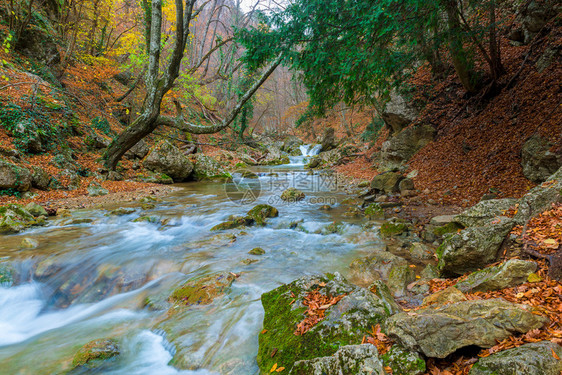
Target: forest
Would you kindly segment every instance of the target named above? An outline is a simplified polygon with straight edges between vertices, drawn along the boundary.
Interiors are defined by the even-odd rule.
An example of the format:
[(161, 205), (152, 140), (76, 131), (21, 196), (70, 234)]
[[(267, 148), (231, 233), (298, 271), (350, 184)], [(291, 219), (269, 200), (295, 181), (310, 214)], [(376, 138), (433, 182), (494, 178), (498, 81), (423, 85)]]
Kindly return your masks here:
[(0, 374), (252, 375), (277, 373), (296, 375), (562, 375), (562, 5), (557, 0), (53, 0), (1, 0), (0, 11)]

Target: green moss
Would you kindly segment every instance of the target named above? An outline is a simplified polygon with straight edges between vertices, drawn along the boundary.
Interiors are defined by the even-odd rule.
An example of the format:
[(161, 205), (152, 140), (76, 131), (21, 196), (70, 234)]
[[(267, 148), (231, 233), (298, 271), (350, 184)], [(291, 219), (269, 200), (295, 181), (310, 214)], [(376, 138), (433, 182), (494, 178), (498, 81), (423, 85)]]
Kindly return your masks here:
[(80, 366), (81, 367), (93, 368), (101, 366), (104, 362), (120, 354), (117, 341), (113, 339), (99, 339), (90, 342), (83, 346), (75, 355), (72, 362), (72, 367), (75, 368)]
[(382, 224), (380, 229), (380, 233), (382, 237), (390, 237), (399, 235), (408, 231), (408, 227), (405, 223), (397, 222), (386, 222)]
[(450, 223), (437, 227), (433, 229), (433, 233), (437, 236), (441, 237), (445, 235), (445, 234), (456, 233), (460, 230), (465, 229), (463, 228), (465, 227), (458, 223), (454, 222), (450, 222)]
[(279, 215), (278, 211), (275, 207), (268, 205), (264, 204), (260, 204), (251, 209), (247, 214), (247, 217), (254, 220), (255, 224), (260, 225), (266, 225), (266, 218), (276, 217)]
[(265, 250), (259, 247), (256, 247), (248, 252), (248, 254), (253, 255), (261, 255), (265, 254)]
[(159, 217), (157, 216), (141, 216), (131, 221), (134, 222), (140, 222), (155, 223), (159, 223), (161, 222)]
[(364, 215), (370, 219), (375, 219), (384, 218), (384, 211), (381, 206), (377, 203), (371, 203), (365, 210)]
[(236, 228), (243, 226), (249, 225), (253, 223), (253, 219), (252, 219), (248, 217), (236, 217), (232, 219), (216, 225), (209, 230), (213, 231), (224, 230)]
[(420, 356), (418, 353), (408, 351), (398, 345), (393, 345), (391, 349), (388, 352), (381, 356), (384, 366), (391, 367), (393, 375), (418, 375), (423, 374), (426, 370), (426, 363)]
[(206, 305), (211, 303), (216, 297), (225, 293), (230, 287), (235, 279), (235, 277), (230, 273), (223, 273), (225, 272), (203, 277), (192, 279), (188, 281), (176, 289), (169, 298), (169, 302), (175, 303), (177, 305)]
[(281, 199), (285, 201), (292, 202), (296, 202), (304, 199), (305, 198), (305, 194), (301, 191), (295, 188), (291, 187), (284, 191), (281, 196)]

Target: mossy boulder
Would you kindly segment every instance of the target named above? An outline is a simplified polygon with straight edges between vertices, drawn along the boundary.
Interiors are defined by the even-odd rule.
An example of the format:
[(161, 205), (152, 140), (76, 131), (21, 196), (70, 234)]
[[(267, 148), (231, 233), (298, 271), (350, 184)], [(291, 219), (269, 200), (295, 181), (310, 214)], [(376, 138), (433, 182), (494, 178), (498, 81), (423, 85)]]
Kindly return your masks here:
[(399, 221), (395, 220), (393, 221), (388, 221), (382, 224), (380, 228), (380, 233), (381, 237), (392, 237), (400, 235), (409, 231), (409, 226), (404, 222)]
[(542, 342), (530, 343), (514, 348), (505, 350), (480, 359), (470, 370), (469, 375), (559, 375), (562, 371), (562, 361), (558, 358), (562, 358), (562, 346), (549, 341), (540, 341)]
[(119, 355), (120, 351), (117, 340), (112, 339), (97, 339), (85, 344), (75, 355), (72, 362), (72, 368), (82, 367), (80, 368), (95, 369), (101, 367), (109, 360)]
[(459, 282), (455, 285), (461, 292), (478, 291), (492, 291), (515, 286), (526, 282), (529, 275), (537, 270), (537, 265), (535, 262), (516, 259), (512, 259), (500, 265), (492, 267), (488, 267), (470, 274), (467, 278)]
[(305, 194), (301, 191), (293, 187), (287, 189), (282, 193), (281, 198), (283, 200), (289, 202), (297, 202), (302, 200), (305, 198)]
[(365, 207), (364, 216), (371, 220), (376, 219), (384, 219), (384, 211), (381, 206), (377, 203), (371, 203), (366, 209)]
[(46, 222), (43, 217), (35, 217), (23, 207), (18, 204), (10, 204), (0, 208), (0, 234), (6, 234), (17, 233), (32, 226), (42, 225)]
[(254, 221), (252, 218), (239, 216), (234, 216), (236, 217), (231, 217), (226, 221), (221, 223), (214, 226), (209, 230), (213, 231), (224, 230), (232, 229), (240, 227), (252, 225)]
[(412, 282), (416, 280), (415, 273), (413, 269), (408, 265), (397, 265), (392, 267), (389, 273), (388, 278), (387, 284), (392, 293), (393, 296), (397, 298), (402, 297), (406, 294), (406, 287)]
[(231, 177), (227, 170), (227, 165), (209, 156), (201, 154), (196, 154), (189, 159), (193, 162), (193, 176), (197, 181), (206, 180), (214, 180), (227, 179)]
[(28, 169), (24, 168), (0, 158), (0, 190), (5, 189), (14, 189), (20, 191), (27, 191), (31, 188), (32, 182), (32, 173)]
[(426, 372), (426, 364), (423, 358), (416, 352), (407, 350), (399, 345), (394, 344), (388, 352), (381, 356), (381, 358), (385, 367), (391, 367), (393, 375), (420, 375)]
[(451, 222), (446, 224), (433, 228), (432, 232), (435, 236), (442, 237), (446, 235), (447, 234), (452, 234), (456, 233), (465, 228), (464, 226), (459, 223), (453, 222)]
[(340, 235), (344, 234), (345, 228), (345, 224), (341, 222), (337, 221), (335, 221), (331, 223), (318, 230), (316, 233), (319, 234), (327, 235), (332, 234), (340, 234)]
[(222, 272), (214, 274), (190, 279), (173, 291), (169, 298), (169, 302), (173, 303), (176, 306), (203, 305), (208, 305), (216, 298), (226, 293), (236, 278), (235, 275), (229, 272)]
[(485, 200), (480, 202), (454, 217), (454, 222), (458, 223), (466, 227), (479, 226), (483, 226), (487, 225), (497, 217), (503, 215), (505, 211), (514, 206), (518, 202), (514, 199), (505, 198), (507, 199), (497, 199)]
[(141, 216), (131, 221), (137, 223), (141, 222), (157, 224), (157, 223), (161, 223), (161, 221), (160, 217), (156, 216)]
[(368, 256), (356, 259), (350, 264), (350, 277), (354, 283), (363, 286), (369, 285), (376, 280), (387, 280), (391, 269), (396, 266), (407, 266), (408, 262), (403, 258), (386, 251), (382, 251), (380, 252), (376, 252)]
[(256, 247), (249, 251), (248, 254), (253, 255), (261, 255), (265, 254), (265, 250), (259, 247)]
[(278, 210), (274, 207), (269, 205), (261, 204), (256, 206), (249, 211), (246, 216), (254, 220), (255, 224), (260, 225), (265, 225), (267, 218), (271, 218), (279, 216)]
[(399, 192), (399, 185), (400, 181), (404, 178), (400, 173), (394, 172), (387, 172), (376, 175), (372, 180), (371, 183), (371, 189), (378, 193), (395, 193)]
[(180, 182), (186, 180), (191, 174), (193, 169), (193, 165), (189, 159), (176, 147), (167, 141), (162, 141), (151, 149), (150, 151), (143, 161), (143, 165), (148, 169), (154, 172), (166, 174), (166, 175), (171, 177), (175, 182)]
[(88, 185), (87, 189), (88, 195), (94, 197), (99, 196), (103, 196), (109, 194), (109, 191), (101, 186), (100, 184), (94, 181)]
[(49, 216), (46, 210), (41, 206), (37, 203), (31, 202), (25, 206), (25, 210), (26, 210), (32, 215), (35, 217), (45, 216)]
[(127, 208), (121, 207), (116, 209), (115, 209), (106, 214), (106, 216), (122, 216), (132, 214), (136, 211), (134, 208)]
[[(400, 310), (393, 299), (381, 293), (376, 293), (350, 284), (338, 274), (323, 276), (307, 276), (263, 294), (261, 300), (265, 311), (263, 329), (259, 337), (258, 365), (262, 374), (268, 373), (274, 364), (290, 371), (296, 361), (331, 356), (342, 346), (360, 344), (364, 334), (377, 324), (383, 323), (390, 316)], [(302, 303), (306, 295), (315, 290), (324, 295), (333, 297), (345, 295), (338, 303), (325, 308), (325, 318), (312, 327), (309, 331), (301, 335), (295, 335), (296, 326), (306, 317), (305, 312), (308, 308)]]
[(340, 347), (333, 355), (314, 359), (297, 361), (292, 368), (291, 375), (339, 375), (343, 374), (364, 375), (380, 375), (385, 374), (382, 362), (379, 358), (377, 348), (370, 344), (364, 344), (362, 345), (350, 345)]

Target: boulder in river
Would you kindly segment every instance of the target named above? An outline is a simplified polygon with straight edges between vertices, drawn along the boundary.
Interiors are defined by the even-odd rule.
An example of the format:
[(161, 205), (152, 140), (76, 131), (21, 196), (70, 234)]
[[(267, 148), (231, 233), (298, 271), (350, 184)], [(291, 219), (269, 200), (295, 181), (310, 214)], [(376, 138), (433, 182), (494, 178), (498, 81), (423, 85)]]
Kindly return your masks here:
[(119, 355), (120, 351), (117, 341), (113, 339), (97, 339), (99, 340), (94, 340), (84, 345), (75, 355), (72, 362), (72, 367), (74, 368), (95, 369), (101, 367), (109, 360)]
[(193, 163), (193, 175), (195, 179), (199, 181), (203, 180), (218, 179), (225, 179), (230, 178), (230, 174), (227, 171), (227, 166), (215, 159), (209, 156), (201, 154), (195, 154), (190, 158)]
[(349, 345), (340, 347), (333, 355), (329, 356), (297, 361), (294, 365), (291, 371), (291, 375), (339, 375), (343, 374), (364, 375), (385, 375), (386, 373), (383, 368), (383, 364), (378, 355), (378, 351), (376, 347), (370, 344), (365, 344), (361, 345)]
[[(364, 335), (371, 327), (383, 322), (392, 314), (400, 310), (391, 296), (378, 290), (374, 293), (368, 290), (350, 284), (338, 274), (323, 276), (307, 276), (263, 294), (261, 300), (265, 311), (263, 329), (259, 337), (258, 365), (262, 373), (268, 373), (276, 363), (281, 364), (290, 373), (294, 363), (334, 355), (341, 346), (360, 344)], [(324, 318), (309, 326), (306, 312), (309, 307), (306, 301), (317, 297), (326, 299), (327, 304), (316, 311)], [(303, 332), (303, 326), (308, 329)]]
[(459, 282), (455, 285), (461, 292), (476, 291), (492, 291), (515, 286), (526, 282), (529, 275), (537, 269), (537, 265), (535, 262), (516, 259), (511, 259), (500, 265), (492, 267), (488, 267), (470, 274), (467, 278)]
[(562, 371), (562, 346), (549, 341), (541, 341), (539, 342), (525, 344), (519, 347), (509, 349), (496, 353), (484, 358), (480, 358), (476, 364), (470, 369), (469, 375), (559, 375)]
[(301, 191), (293, 187), (287, 189), (282, 193), (281, 198), (283, 200), (287, 202), (297, 202), (302, 200), (305, 198), (305, 194)]
[(434, 305), (412, 312), (399, 313), (389, 318), (386, 325), (388, 335), (396, 340), (407, 349), (418, 351), (429, 357), (443, 358), (461, 348), (474, 345), (483, 348), (493, 347), (497, 342), (519, 333), (525, 333), (531, 330), (540, 328), (549, 320), (545, 317), (533, 314), (528, 305), (519, 305), (508, 302), (502, 299), (489, 299), (458, 302), (445, 305)]
[(252, 218), (256, 225), (265, 225), (267, 218), (271, 218), (279, 216), (278, 210), (274, 207), (269, 205), (264, 204), (260, 204), (251, 209), (247, 214), (247, 217)]
[(143, 165), (149, 170), (165, 174), (170, 177), (176, 182), (180, 182), (186, 180), (190, 175), (193, 169), (193, 165), (185, 155), (176, 147), (167, 141), (162, 141), (151, 149), (149, 153), (143, 161)]
[(186, 282), (174, 290), (169, 299), (169, 301), (179, 306), (200, 305), (208, 305), (216, 298), (224, 294), (230, 287), (236, 278), (235, 275), (229, 272), (221, 272), (215, 274), (191, 279)]

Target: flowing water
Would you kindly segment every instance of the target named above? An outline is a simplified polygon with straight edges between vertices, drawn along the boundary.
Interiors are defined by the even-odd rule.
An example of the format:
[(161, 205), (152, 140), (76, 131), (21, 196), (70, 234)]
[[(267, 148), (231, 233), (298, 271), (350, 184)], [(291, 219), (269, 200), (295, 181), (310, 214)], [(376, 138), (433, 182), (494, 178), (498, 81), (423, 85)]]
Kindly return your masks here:
[[(339, 204), (346, 196), (337, 185), (335, 177), (328, 175), (309, 175), (302, 167), (306, 160), (304, 156), (292, 159), (291, 164), (255, 171), (259, 178), (253, 182), (260, 189), (257, 201), (233, 201), (231, 192), (236, 190), (236, 185), (211, 182), (181, 184), (179, 190), (157, 203), (155, 208), (145, 211), (130, 203), (137, 211), (121, 216), (107, 216), (107, 209), (72, 211), (72, 217), (51, 219), (48, 226), (30, 230), (18, 235), (0, 236), (0, 259), (9, 260), (17, 270), (15, 284), (0, 286), (0, 374), (57, 374), (68, 369), (77, 350), (91, 340), (110, 337), (119, 339), (121, 355), (104, 370), (103, 374), (255, 374), (259, 372), (255, 360), (263, 317), (260, 294), (304, 275), (337, 271), (344, 274), (351, 260), (382, 246), (375, 232), (361, 230), (361, 222), (344, 217), (345, 206)], [(156, 304), (146, 306), (146, 300), (165, 301), (173, 289), (190, 278), (219, 272), (226, 271), (241, 274), (227, 293), (206, 306), (193, 306), (179, 316), (169, 316), (166, 309)], [(278, 207), (280, 217), (269, 219), (266, 227), (252, 227), (212, 233), (209, 229), (233, 214), (242, 215), (259, 202)], [(303, 202), (286, 204), (278, 196), (288, 186), (296, 186), (308, 195)], [(345, 221), (344, 234), (320, 234), (314, 233), (336, 220)], [(38, 241), (38, 248), (22, 250), (20, 244), (24, 237)], [(256, 247), (264, 248), (266, 255), (250, 256), (248, 251)], [(141, 215), (154, 215), (152, 222), (132, 222)], [(175, 362), (187, 370), (178, 370), (169, 363), (175, 355), (180, 359)], [(250, 258), (259, 259), (257, 263), (246, 265), (241, 261)], [(325, 203), (335, 207), (330, 211), (318, 210)]]

